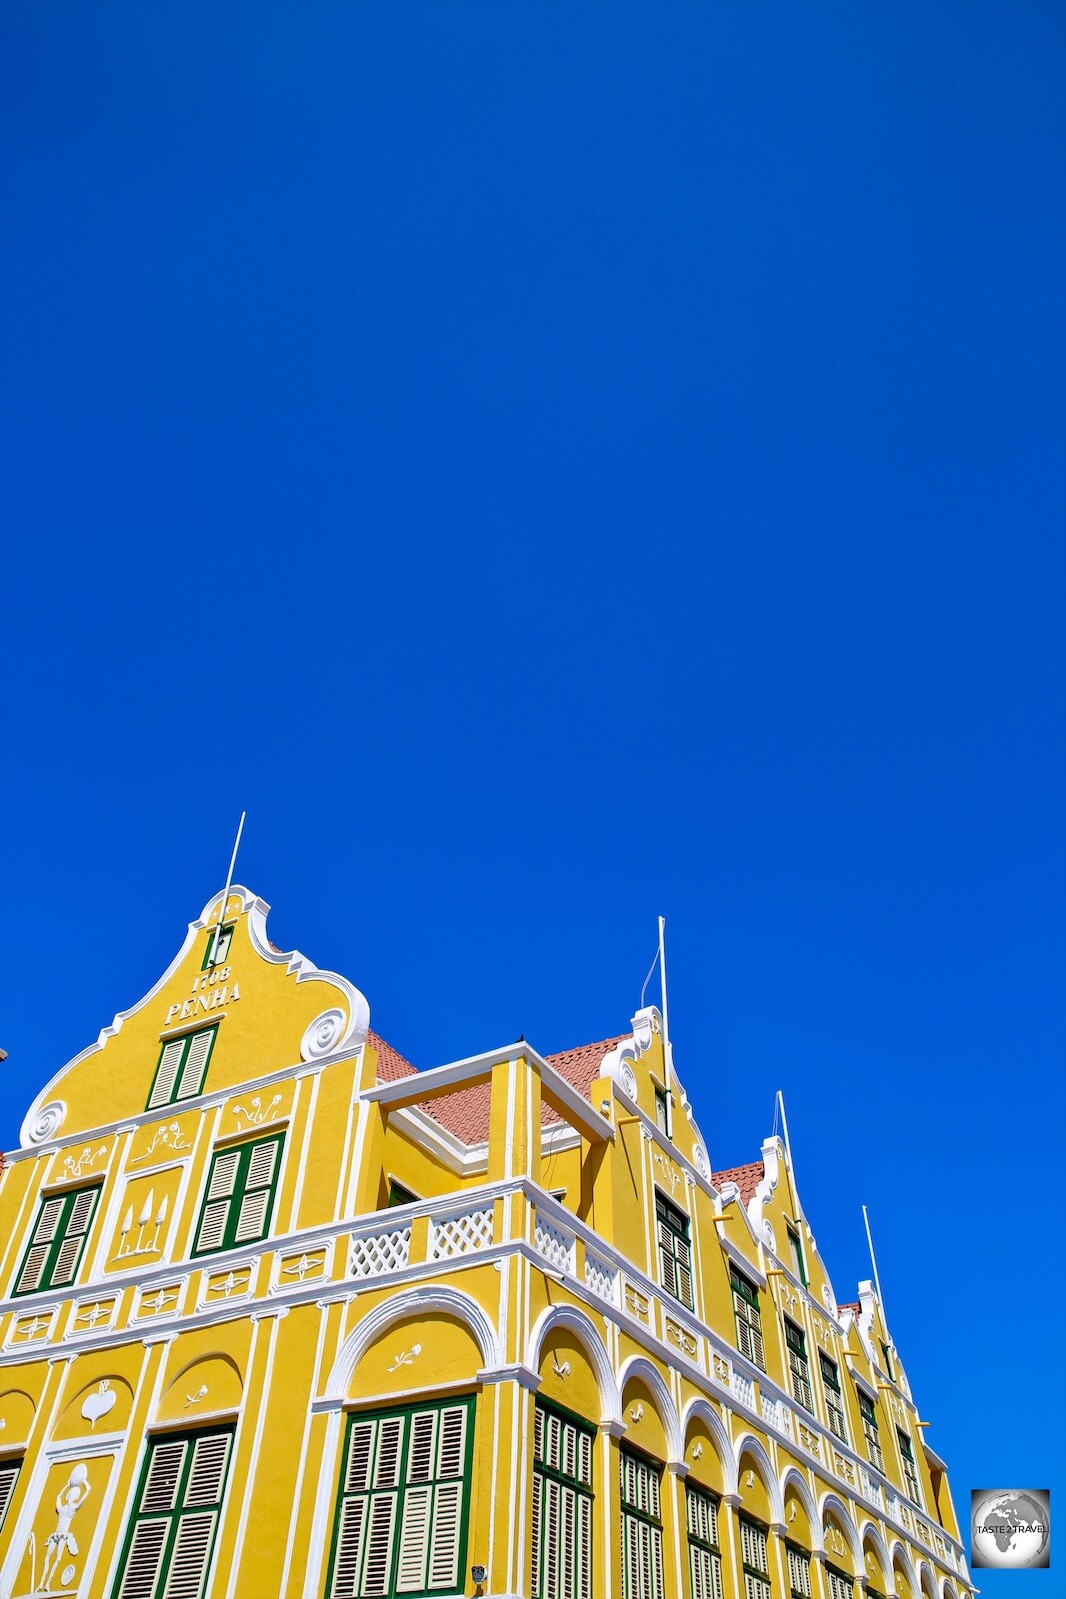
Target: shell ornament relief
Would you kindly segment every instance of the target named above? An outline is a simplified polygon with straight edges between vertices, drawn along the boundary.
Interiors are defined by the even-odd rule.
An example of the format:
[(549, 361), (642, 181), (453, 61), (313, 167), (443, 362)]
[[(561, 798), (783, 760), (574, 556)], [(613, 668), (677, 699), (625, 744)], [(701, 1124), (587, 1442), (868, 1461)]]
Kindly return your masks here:
[(347, 1023), (346, 1015), (340, 1008), (334, 1008), (324, 1012), (310, 1023), (303, 1036), (301, 1043), (301, 1056), (304, 1061), (316, 1060), (327, 1056), (340, 1045)]
[(58, 1132), (66, 1116), (66, 1105), (61, 1099), (46, 1103), (39, 1109), (28, 1129), (28, 1136), (32, 1143), (44, 1143), (50, 1141)]

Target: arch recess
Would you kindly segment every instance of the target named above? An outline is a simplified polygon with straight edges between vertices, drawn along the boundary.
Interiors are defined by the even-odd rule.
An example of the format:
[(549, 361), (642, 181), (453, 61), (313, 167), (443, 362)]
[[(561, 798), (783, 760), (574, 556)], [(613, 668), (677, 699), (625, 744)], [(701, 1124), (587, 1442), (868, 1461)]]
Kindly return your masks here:
[(377, 1305), (364, 1317), (347, 1337), (338, 1352), (328, 1380), (325, 1398), (342, 1400), (346, 1395), (358, 1362), (374, 1340), (390, 1326), (410, 1316), (424, 1317), (434, 1311), (453, 1317), (465, 1324), (477, 1342), (484, 1366), (492, 1369), (501, 1363), (496, 1331), (482, 1307), (469, 1295), (455, 1288), (442, 1285), (413, 1288)]
[(616, 1382), (608, 1354), (596, 1327), (589, 1317), (573, 1305), (560, 1304), (547, 1307), (538, 1318), (530, 1332), (527, 1342), (526, 1364), (533, 1373), (539, 1370), (544, 1342), (549, 1333), (561, 1327), (572, 1333), (588, 1357), (596, 1378), (601, 1404), (601, 1421), (621, 1421), (620, 1387)]
[(788, 1488), (792, 1487), (796, 1490), (797, 1496), (802, 1502), (810, 1524), (812, 1539), (817, 1535), (821, 1540), (821, 1524), (814, 1495), (809, 1484), (798, 1467), (790, 1463), (783, 1472), (780, 1481), (780, 1493), (783, 1507)]
[(697, 1396), (688, 1403), (681, 1419), (683, 1441), (687, 1440), (689, 1429), (693, 1421), (700, 1420), (705, 1426), (712, 1440), (722, 1468), (724, 1493), (731, 1494), (737, 1493), (737, 1468), (731, 1440), (727, 1428), (718, 1413), (708, 1400)]
[(626, 1386), (631, 1380), (638, 1379), (646, 1386), (656, 1405), (666, 1436), (668, 1451), (668, 1460), (672, 1463), (681, 1463), (683, 1459), (683, 1440), (679, 1418), (671, 1395), (660, 1373), (651, 1361), (641, 1355), (633, 1355), (625, 1362), (618, 1375), (618, 1388), (620, 1399), (624, 1395)]
[(858, 1531), (847, 1506), (836, 1492), (828, 1491), (821, 1496), (819, 1522), (822, 1529), (824, 1543), (824, 1524), (827, 1516), (831, 1514), (840, 1526), (848, 1545), (852, 1563), (852, 1576), (862, 1577), (866, 1573)]
[(746, 1432), (735, 1443), (735, 1452), (737, 1479), (741, 1481), (741, 1467), (744, 1456), (750, 1457), (757, 1467), (769, 1500), (772, 1520), (779, 1526), (784, 1524), (784, 1509), (783, 1498), (771, 1460), (761, 1440), (754, 1433)]
[(937, 1599), (937, 1586), (935, 1577), (931, 1567), (926, 1560), (921, 1560), (918, 1570), (922, 1599)]
[(898, 1538), (892, 1545), (890, 1553), (891, 1566), (888, 1573), (895, 1587), (894, 1569), (898, 1564), (901, 1568), (913, 1592), (917, 1593), (920, 1589), (917, 1573), (913, 1561), (907, 1548)]
[(867, 1544), (871, 1546), (881, 1565), (886, 1583), (891, 1580), (892, 1561), (886, 1544), (880, 1530), (872, 1520), (866, 1520), (860, 1528), (860, 1541), (863, 1552), (863, 1563), (865, 1567), (865, 1551)]

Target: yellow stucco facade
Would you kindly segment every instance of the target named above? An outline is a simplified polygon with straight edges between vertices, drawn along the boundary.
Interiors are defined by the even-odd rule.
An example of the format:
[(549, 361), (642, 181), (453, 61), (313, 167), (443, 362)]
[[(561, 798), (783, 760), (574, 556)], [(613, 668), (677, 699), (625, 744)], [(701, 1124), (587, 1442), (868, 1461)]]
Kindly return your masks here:
[(0, 1599), (43, 1593), (94, 1599), (359, 1599), (388, 1595), (480, 1595), (487, 1599), (844, 1599), (849, 1595), (960, 1599), (971, 1591), (943, 1462), (924, 1445), (921, 1421), (871, 1283), (840, 1308), (805, 1217), (783, 1143), (770, 1137), (750, 1166), (716, 1175), (665, 1046), (658, 1009), (640, 1010), (623, 1036), (544, 1060), (525, 1042), (417, 1074), (371, 1030), (368, 1003), (351, 984), (268, 942), (265, 904), (237, 887), (207, 904), (160, 983), (41, 1090), (0, 1178)]

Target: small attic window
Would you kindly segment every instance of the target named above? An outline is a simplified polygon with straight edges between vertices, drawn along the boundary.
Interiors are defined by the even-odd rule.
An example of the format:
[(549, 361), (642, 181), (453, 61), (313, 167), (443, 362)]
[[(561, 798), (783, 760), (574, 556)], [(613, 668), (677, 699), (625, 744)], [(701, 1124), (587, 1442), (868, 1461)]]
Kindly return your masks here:
[(656, 1124), (660, 1131), (668, 1138), (672, 1138), (670, 1093), (665, 1088), (661, 1088), (657, 1085), (653, 1085)]
[(228, 924), (219, 929), (216, 925), (210, 929), (205, 947), (201, 970), (206, 970), (227, 960), (235, 924)]
[(803, 1286), (808, 1287), (808, 1281), (801, 1241), (798, 1228), (790, 1223), (786, 1223), (786, 1228), (793, 1271)]

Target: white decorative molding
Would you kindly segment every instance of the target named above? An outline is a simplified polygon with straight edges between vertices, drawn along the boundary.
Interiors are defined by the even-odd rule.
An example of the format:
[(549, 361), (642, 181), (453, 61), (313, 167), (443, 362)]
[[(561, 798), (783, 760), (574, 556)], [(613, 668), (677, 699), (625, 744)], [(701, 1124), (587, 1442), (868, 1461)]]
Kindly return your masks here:
[(191, 1142), (185, 1142), (183, 1133), (179, 1121), (174, 1121), (156, 1128), (148, 1145), (142, 1153), (129, 1161), (131, 1167), (138, 1165), (149, 1159), (161, 1145), (169, 1152), (183, 1152), (192, 1148)]
[(621, 1040), (612, 1050), (605, 1054), (600, 1065), (600, 1075), (613, 1077), (631, 1099), (636, 1099), (636, 1079), (631, 1067), (650, 1047), (654, 1035), (662, 1032), (662, 1019), (658, 1008), (652, 1006), (637, 1011), (631, 1021), (633, 1036)]
[(117, 1396), (108, 1379), (103, 1379), (95, 1390), (87, 1394), (82, 1404), (80, 1412), (83, 1418), (90, 1422), (90, 1428), (94, 1429), (97, 1421), (109, 1414), (117, 1402)]
[(57, 1135), (66, 1115), (67, 1107), (64, 1101), (56, 1099), (31, 1109), (21, 1130), (21, 1139), (24, 1147), (28, 1144), (42, 1144), (52, 1141)]
[(109, 1144), (103, 1144), (95, 1150), (86, 1145), (76, 1157), (72, 1152), (64, 1158), (62, 1164), (66, 1176), (71, 1179), (78, 1179), (87, 1171), (91, 1171), (96, 1161), (102, 1156), (108, 1153)]
[[(233, 1104), (229, 1109), (237, 1118), (246, 1122), (248, 1127), (263, 1125), (264, 1121), (270, 1118), (272, 1113), (282, 1101), (282, 1093), (275, 1093), (268, 1105), (263, 1104), (262, 1096), (256, 1095), (250, 1098), (248, 1109), (239, 1104)], [(238, 1131), (245, 1131), (242, 1126)], [(307, 1059), (306, 1055), (302, 1058)]]
[(323, 1012), (310, 1023), (301, 1040), (301, 1059), (306, 1062), (319, 1059), (335, 1051), (345, 1035), (347, 1018), (341, 1008), (332, 1008)]
[(413, 1365), (422, 1352), (422, 1343), (414, 1343), (409, 1350), (405, 1349), (397, 1353), (390, 1364), (386, 1367), (386, 1371), (391, 1373), (407, 1366)]

